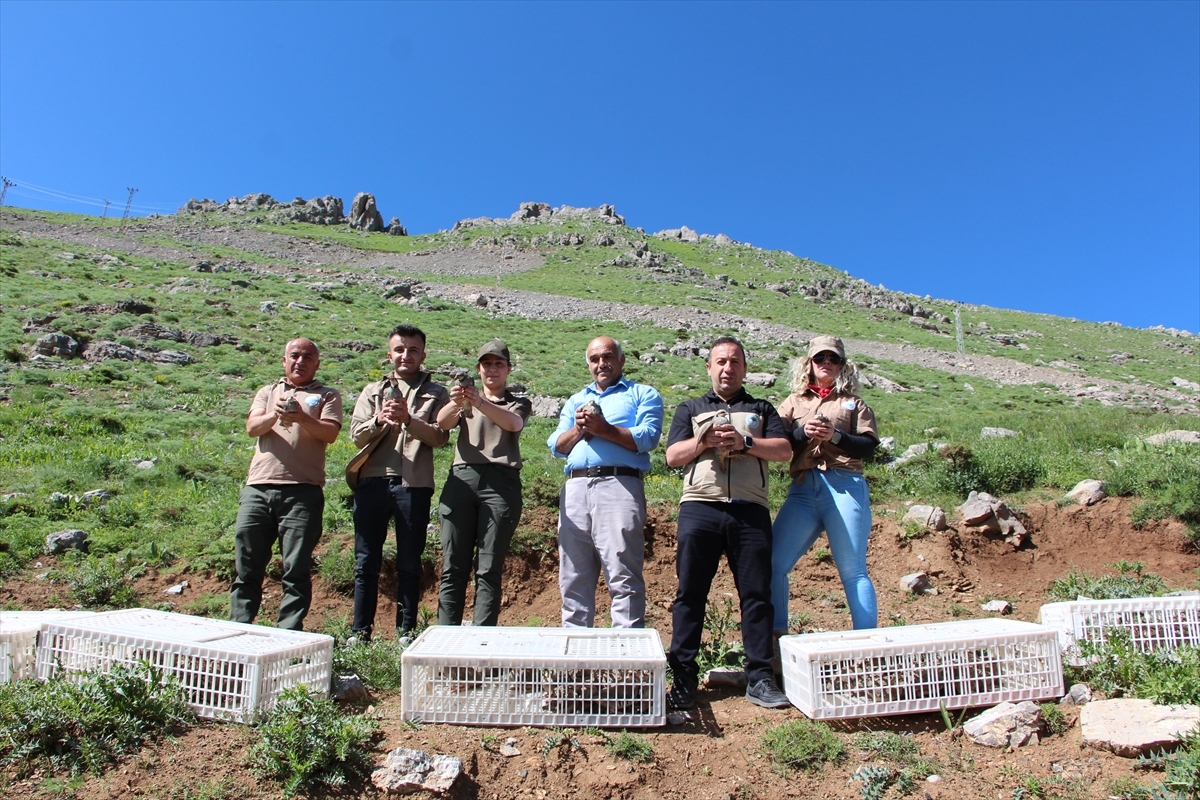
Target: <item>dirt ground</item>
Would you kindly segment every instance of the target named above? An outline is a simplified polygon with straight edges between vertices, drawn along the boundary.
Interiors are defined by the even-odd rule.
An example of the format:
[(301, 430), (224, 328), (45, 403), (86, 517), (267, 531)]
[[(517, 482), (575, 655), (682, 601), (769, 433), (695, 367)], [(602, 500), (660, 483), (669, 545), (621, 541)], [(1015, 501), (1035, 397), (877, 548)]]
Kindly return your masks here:
[[(655, 748), (652, 762), (640, 765), (614, 758), (596, 737), (580, 733), (577, 748), (557, 747), (542, 755), (548, 729), (503, 729), (403, 724), (398, 693), (378, 696), (370, 712), (379, 722), (378, 761), (389, 750), (402, 745), (462, 757), (465, 772), (449, 795), (459, 799), (514, 800), (560, 798), (743, 800), (787, 797), (859, 798), (861, 783), (849, 783), (851, 773), (872, 758), (850, 747), (846, 761), (814, 773), (778, 773), (760, 751), (760, 737), (770, 726), (803, 716), (797, 709), (774, 711), (757, 708), (730, 690), (700, 691), (698, 708), (686, 724), (643, 732)], [(1129, 499), (1109, 498), (1093, 507), (1059, 506), (1052, 502), (1026, 506), (1020, 513), (1033, 542), (1018, 552), (1002, 540), (953, 529), (906, 543), (897, 536), (902, 509), (877, 509), (868, 564), (879, 594), (881, 624), (932, 622), (989, 616), (978, 607), (994, 597), (1013, 603), (1013, 618), (1036, 621), (1048, 584), (1074, 567), (1100, 575), (1118, 558), (1141, 562), (1173, 588), (1195, 588), (1200, 577), (1200, 554), (1186, 544), (1183, 527), (1174, 521), (1133, 527)], [(1107, 798), (1111, 780), (1132, 776), (1146, 783), (1152, 778), (1132, 770), (1133, 761), (1082, 747), (1075, 711), (1067, 709), (1068, 731), (1014, 752), (988, 749), (947, 732), (939, 714), (926, 714), (832, 722), (839, 732), (882, 730), (910, 733), (926, 755), (942, 764), (939, 782), (922, 784), (912, 796), (930, 798), (1009, 798), (1025, 776), (1053, 782), (1056, 797)], [(86, 800), (115, 797), (191, 798), (222, 784), (230, 797), (276, 797), (279, 788), (253, 778), (243, 766), (248, 730), (239, 725), (202, 723), (66, 794)], [(560, 610), (554, 558), (509, 558), (501, 625), (556, 624)], [(793, 572), (790, 611), (802, 617), (803, 630), (844, 630), (851, 626), (833, 563), (817, 563), (810, 553)], [(675, 589), (673, 508), (659, 508), (651, 513), (646, 571), (650, 624), (669, 642), (671, 601)], [(37, 610), (61, 598), (41, 575), (54, 564), (48, 557), (39, 568), (0, 587), (0, 602)], [(352, 601), (318, 584), (317, 600), (307, 627), (316, 629), (328, 614), (347, 615)], [(899, 577), (915, 571), (929, 572), (939, 593), (913, 599), (900, 589)], [(163, 589), (180, 580), (180, 575), (147, 575), (138, 586), (146, 605), (161, 601)], [(521, 755), (507, 759), (482, 744), (485, 734), (515, 738)], [(45, 775), (8, 786), (9, 797), (46, 796)], [(180, 603), (200, 592), (224, 592), (228, 587), (208, 577), (186, 576), (191, 584)], [(731, 574), (722, 566), (709, 601), (734, 596)], [(345, 797), (376, 794), (371, 786), (357, 784), (326, 796)], [(394, 616), (394, 605), (380, 602), (379, 630)], [(423, 603), (436, 607), (435, 586), (429, 571)], [(273, 614), (279, 585), (270, 584), (265, 614)], [(554, 516), (540, 508), (538, 518), (548, 525)], [(608, 614), (603, 601), (598, 618)]]

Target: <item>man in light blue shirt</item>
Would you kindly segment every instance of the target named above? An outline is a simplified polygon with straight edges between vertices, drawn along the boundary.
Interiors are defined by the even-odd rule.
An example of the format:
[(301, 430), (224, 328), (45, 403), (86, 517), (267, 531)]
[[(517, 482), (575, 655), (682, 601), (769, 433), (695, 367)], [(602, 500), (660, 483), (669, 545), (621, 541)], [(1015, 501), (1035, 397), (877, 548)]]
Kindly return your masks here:
[(559, 544), (563, 627), (592, 627), (595, 613), (595, 588), (602, 569), (612, 599), (611, 620), (613, 628), (643, 628), (645, 615), (645, 586), (643, 577), (645, 505), (643, 478), (650, 466), (650, 452), (659, 444), (664, 416), (662, 396), (653, 388), (624, 379), (625, 356), (619, 343), (610, 337), (598, 337), (589, 344), (586, 353), (587, 365), (595, 381), (567, 401), (560, 414), (559, 424), (547, 443), (555, 457), (566, 459), (567, 482), (560, 497)]

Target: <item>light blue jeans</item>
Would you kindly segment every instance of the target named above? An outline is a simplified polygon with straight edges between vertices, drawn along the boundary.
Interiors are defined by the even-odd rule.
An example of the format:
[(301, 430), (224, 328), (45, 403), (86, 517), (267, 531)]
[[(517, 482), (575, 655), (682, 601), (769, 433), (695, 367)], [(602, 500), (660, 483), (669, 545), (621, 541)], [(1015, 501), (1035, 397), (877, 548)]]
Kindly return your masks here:
[(842, 582), (855, 629), (877, 627), (878, 610), (875, 590), (866, 570), (868, 539), (872, 521), (866, 480), (862, 474), (838, 469), (821, 470), (811, 469), (800, 483), (793, 483), (773, 525), (771, 588), (775, 631), (787, 631), (789, 589), (788, 575), (797, 562), (813, 545), (823, 528), (827, 532), (831, 552)]

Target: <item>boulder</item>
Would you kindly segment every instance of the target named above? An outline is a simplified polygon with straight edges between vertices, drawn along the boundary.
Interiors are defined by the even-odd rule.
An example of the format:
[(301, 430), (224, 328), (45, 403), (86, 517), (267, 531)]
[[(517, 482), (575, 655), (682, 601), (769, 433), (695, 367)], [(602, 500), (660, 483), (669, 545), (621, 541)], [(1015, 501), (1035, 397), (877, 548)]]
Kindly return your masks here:
[(747, 373), (744, 379), (744, 383), (757, 386), (770, 387), (774, 385), (777, 379), (776, 375), (769, 373)]
[(1003, 502), (997, 502), (993, 508), (994, 518), (999, 531), (1014, 548), (1019, 548), (1025, 545), (1030, 538), (1027, 530), (1020, 521)]
[(103, 341), (89, 345), (84, 352), (84, 357), (89, 361), (95, 362), (108, 360), (143, 361), (149, 360), (143, 352), (115, 342)]
[(902, 519), (902, 523), (912, 521), (916, 522), (927, 528), (940, 531), (948, 529), (947, 519), (943, 510), (939, 507), (918, 504), (911, 507)]
[(360, 192), (353, 198), (348, 219), (349, 226), (359, 230), (371, 232), (380, 232), (384, 230), (384, 224), (382, 216), (377, 208), (374, 196), (368, 193)]
[(407, 230), (401, 223), (397, 217), (392, 217), (385, 231), (390, 235), (395, 236), (407, 236), (408, 234)]
[(358, 674), (336, 676), (332, 694), (333, 699), (338, 702), (350, 703), (371, 702), (372, 696)]
[(1146, 437), (1143, 439), (1148, 445), (1158, 446), (1175, 443), (1200, 444), (1200, 431), (1184, 430), (1174, 430)]
[(1106, 495), (1103, 482), (1095, 479), (1086, 479), (1076, 484), (1076, 486), (1065, 495), (1065, 499), (1087, 506), (1093, 505), (1103, 499)]
[(928, 574), (924, 572), (918, 572), (900, 577), (899, 584), (902, 591), (913, 594), (924, 594), (926, 589), (930, 588)]
[(440, 793), (447, 792), (462, 772), (462, 759), (445, 755), (431, 755), (423, 751), (402, 747), (389, 751), (383, 765), (372, 772), (371, 781), (375, 787), (387, 793), (404, 794), (425, 790)]
[(185, 352), (181, 351), (164, 350), (153, 354), (152, 360), (157, 363), (184, 365), (194, 363), (195, 359)]
[(45, 542), (45, 551), (49, 554), (57, 554), (73, 548), (86, 552), (88, 535), (85, 531), (77, 529), (66, 529), (47, 535)]
[(1002, 427), (983, 427), (980, 432), (980, 439), (1006, 438), (1019, 436), (1018, 432)]
[(662, 363), (662, 359), (652, 353), (644, 353), (639, 356), (639, 361), (646, 364)]
[(973, 526), (983, 524), (995, 515), (993, 507), (998, 501), (987, 493), (971, 491), (965, 503), (956, 509), (965, 524)]
[(1023, 701), (1018, 704), (1003, 702), (966, 722), (963, 726), (963, 731), (972, 742), (989, 747), (1004, 748), (1015, 748), (1028, 744), (1038, 744), (1038, 732), (1041, 728), (1041, 708), (1033, 701)]
[(475, 293), (465, 295), (463, 299), (466, 304), (482, 307), (487, 307), (490, 301), (486, 295)]
[(78, 342), (68, 335), (61, 333), (51, 333), (41, 336), (36, 340), (33, 348), (35, 353), (46, 356), (58, 356), (66, 358), (73, 358), (79, 354), (80, 346)]
[(986, 612), (1004, 615), (1011, 613), (1012, 607), (1007, 601), (996, 599), (983, 604), (979, 607)]
[(107, 490), (101, 489), (95, 489), (84, 493), (79, 499), (79, 504), (86, 508), (97, 504), (101, 505), (111, 500), (112, 496)]
[(1195, 382), (1179, 377), (1174, 377), (1170, 380), (1172, 384), (1178, 387), (1200, 392), (1200, 383)]
[(288, 302), (287, 308), (294, 310), (311, 311), (317, 311), (315, 307), (305, 303), (297, 302)]
[(522, 202), (519, 206), (518, 210), (511, 215), (510, 219), (517, 221), (521, 221), (535, 219), (548, 219), (553, 213), (551, 206), (545, 203), (531, 202)]
[(556, 419), (559, 417), (564, 401), (560, 399), (544, 395), (535, 395), (530, 398), (532, 406), (532, 415), (539, 418)]
[(935, 442), (930, 443), (919, 443), (911, 445), (899, 456), (888, 464), (888, 469), (895, 469), (931, 450), (935, 451), (939, 451), (947, 445), (945, 443)]
[(1110, 751), (1120, 756), (1131, 758), (1162, 750), (1175, 750), (1179, 745), (1179, 736), (1200, 726), (1200, 705), (1157, 705), (1152, 700), (1119, 698), (1089, 702), (1081, 709), (1079, 719), (1083, 743), (1087, 746)]
[(273, 301), (264, 301), (260, 306), (260, 312), (265, 313), (272, 314), (276, 313), (278, 306), (277, 302)]

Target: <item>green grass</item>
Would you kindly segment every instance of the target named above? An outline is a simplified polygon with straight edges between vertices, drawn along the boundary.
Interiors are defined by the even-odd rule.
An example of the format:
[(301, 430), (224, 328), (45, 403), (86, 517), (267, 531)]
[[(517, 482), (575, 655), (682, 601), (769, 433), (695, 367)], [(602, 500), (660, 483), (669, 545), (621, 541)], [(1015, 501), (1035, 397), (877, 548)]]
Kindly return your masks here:
[(1121, 696), (1149, 699), (1161, 704), (1200, 704), (1200, 647), (1185, 646), (1170, 650), (1160, 650), (1148, 653), (1138, 651), (1132, 645), (1127, 633), (1118, 629), (1109, 633), (1104, 644), (1083, 643), (1081, 654), (1087, 663), (1084, 667), (1069, 667), (1065, 671), (1070, 674), (1069, 683), (1083, 682), (1110, 697)]
[(1160, 577), (1152, 573), (1143, 573), (1144, 565), (1139, 562), (1129, 562), (1122, 560), (1109, 565), (1116, 570), (1116, 575), (1092, 576), (1075, 567), (1064, 577), (1052, 581), (1047, 593), (1053, 599), (1063, 601), (1073, 601), (1081, 597), (1097, 600), (1102, 599), (1119, 599), (1136, 597), (1159, 596), (1166, 593), (1169, 589)]
[(648, 763), (652, 761), (654, 756), (654, 748), (650, 741), (643, 736), (623, 730), (616, 734), (604, 734), (605, 742), (604, 747), (617, 758), (632, 761), (636, 763)]

